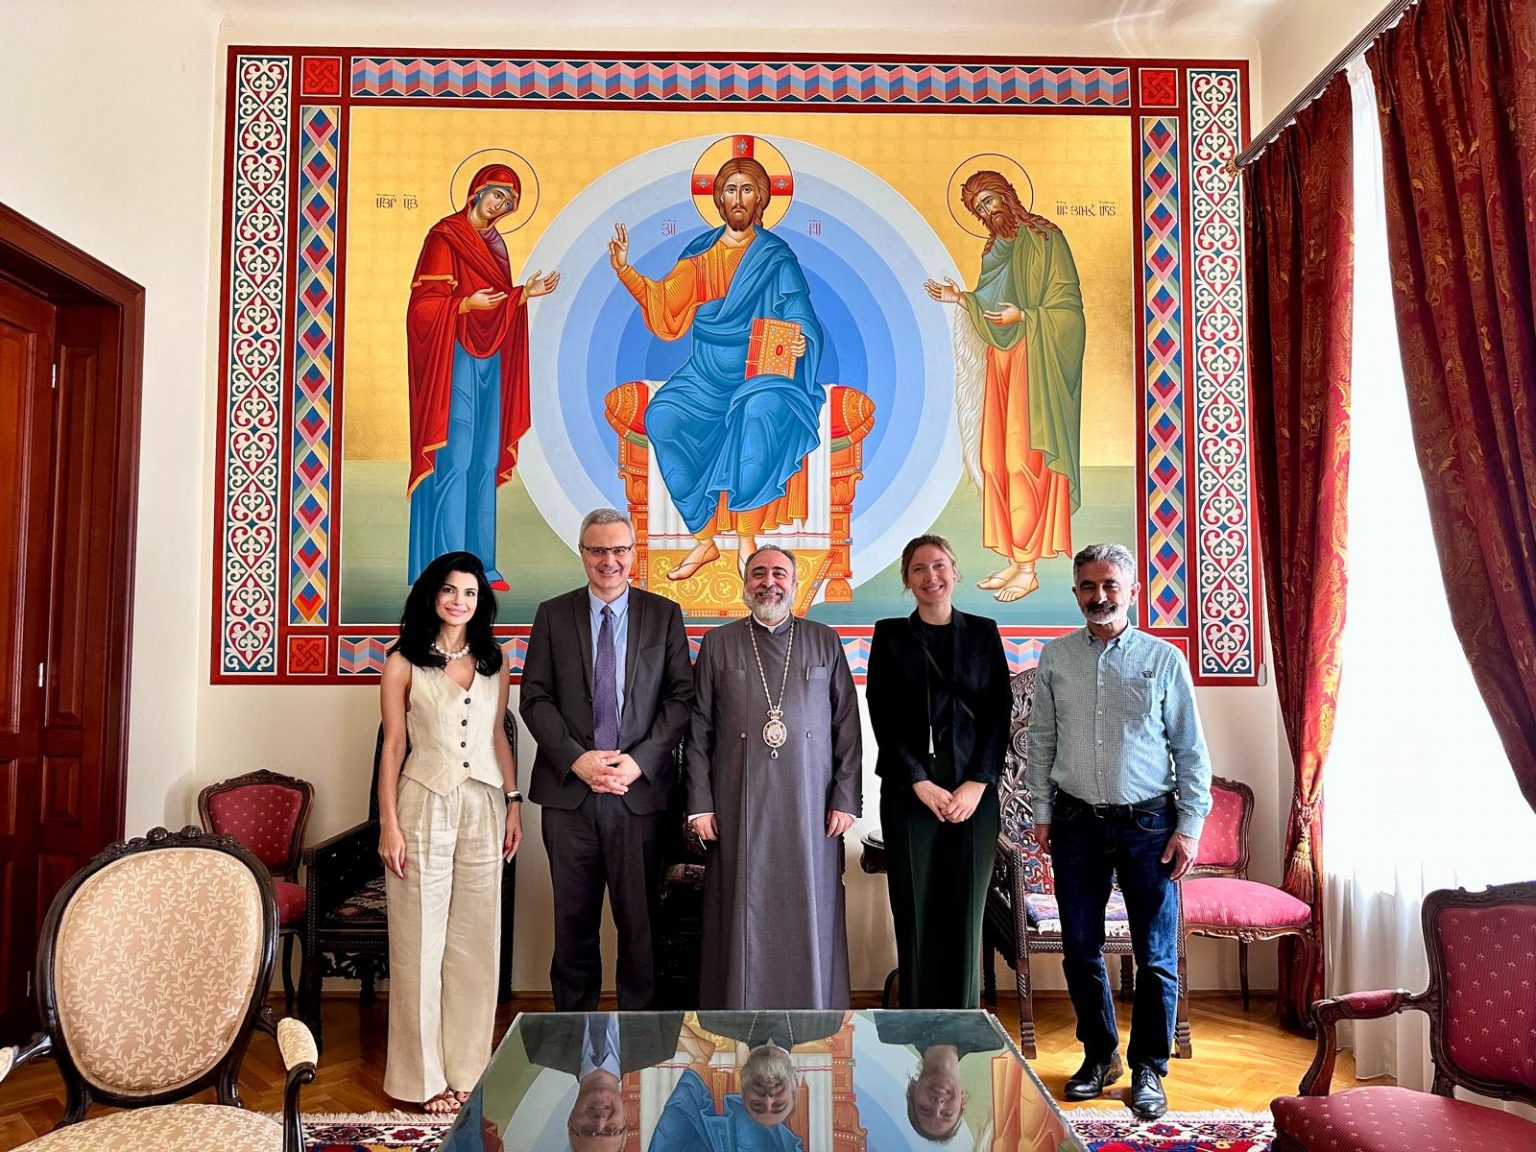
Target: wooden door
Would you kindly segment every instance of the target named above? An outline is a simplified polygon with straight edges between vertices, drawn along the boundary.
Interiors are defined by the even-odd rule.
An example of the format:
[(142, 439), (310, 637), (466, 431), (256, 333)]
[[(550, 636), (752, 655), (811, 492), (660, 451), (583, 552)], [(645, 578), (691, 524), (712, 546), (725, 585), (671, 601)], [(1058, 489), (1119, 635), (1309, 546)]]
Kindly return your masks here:
[(114, 566), (112, 524), (116, 514), (120, 359), (119, 314), (112, 307), (66, 297), (51, 299), (0, 280), (0, 648), (0, 1035), (25, 1035), (36, 1023), (32, 982), (38, 931), (52, 899), (71, 874), (120, 833), (122, 765), (109, 755), (112, 705), (126, 698), (126, 686), (112, 683), (112, 602), (124, 579)]
[(53, 419), (53, 367), (57, 309), (45, 300), (0, 281), (0, 1025), (7, 1035), (23, 1035), (35, 1021), (27, 992), (41, 916), (39, 875), (40, 823), (48, 607)]

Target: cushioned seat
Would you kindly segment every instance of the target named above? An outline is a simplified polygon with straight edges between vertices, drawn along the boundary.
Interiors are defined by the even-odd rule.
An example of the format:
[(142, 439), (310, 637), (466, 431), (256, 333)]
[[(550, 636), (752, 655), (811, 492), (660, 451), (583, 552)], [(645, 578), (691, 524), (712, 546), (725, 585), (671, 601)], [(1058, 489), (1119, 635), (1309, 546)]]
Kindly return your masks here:
[(302, 929), (307, 905), (307, 895), (304, 886), (287, 881), (274, 879), (273, 884), (278, 910), (279, 929)]
[(199, 810), (204, 830), (233, 837), (253, 853), (271, 873), (278, 906), (278, 921), (282, 946), (281, 974), (285, 992), (285, 1011), (293, 1013), (295, 992), (292, 970), (293, 947), (305, 926), (306, 889), (297, 882), (305, 831), (314, 795), (313, 786), (305, 780), (261, 770), (207, 786), (199, 794)]
[[(110, 845), (64, 884), (47, 912), (37, 951), (38, 1006), (46, 1029), (23, 1047), (0, 1047), (0, 1083), (20, 1066), (50, 1054), (57, 1060), (67, 1091), (67, 1106), (54, 1131), (20, 1147), (40, 1152), (305, 1152), (298, 1090), (314, 1079), (318, 1057), (313, 1037), (296, 1018), (276, 1022), (266, 1002), (276, 956), (278, 913), (271, 875), (260, 859), (230, 836), (210, 835), (190, 826), (175, 834), (158, 827), (141, 838)], [(285, 1074), (281, 1120), (243, 1110), (238, 1090), (241, 1064), (256, 1028), (274, 1037)], [(211, 1090), (217, 1103), (180, 1103)], [(126, 1110), (86, 1117), (94, 1104)]]
[(281, 1152), (283, 1145), (283, 1127), (272, 1118), (240, 1109), (208, 1104), (175, 1105), (151, 1107), (100, 1117), (84, 1125), (74, 1125), (47, 1134), (25, 1145), (27, 1152), (150, 1152)]
[(384, 925), (387, 921), (387, 907), (384, 876), (379, 876), (370, 881), (332, 910), (326, 918), (326, 923), (339, 928), (373, 925)]
[[(1062, 929), (1057, 898), (1053, 892), (1029, 893), (1025, 898), (1025, 909), (1031, 927), (1042, 932), (1060, 933)], [(1105, 912), (1105, 927), (1107, 936), (1129, 936), (1128, 915), (1123, 896), (1119, 889), (1115, 887), (1111, 893)]]
[(1282, 890), (1266, 884), (1233, 877), (1208, 876), (1185, 880), (1183, 886), (1186, 927), (1190, 931), (1210, 927), (1237, 930), (1245, 927), (1271, 931), (1284, 928), (1302, 929), (1310, 923), (1311, 910), (1307, 904)]
[[(1212, 808), (1204, 823), (1193, 868), (1182, 883), (1184, 934), (1234, 940), (1238, 943), (1240, 988), (1245, 1012), (1250, 1007), (1248, 944), (1288, 936), (1297, 938), (1305, 955), (1302, 970), (1308, 970), (1319, 945), (1315, 930), (1316, 919), (1310, 905), (1277, 887), (1248, 879), (1249, 837), (1255, 802), (1250, 786), (1217, 776), (1211, 779)], [(1311, 1026), (1307, 1020), (1298, 1022), (1305, 1028)]]
[(1277, 1128), (1302, 1141), (1305, 1147), (1319, 1152), (1399, 1152), (1432, 1148), (1437, 1152), (1486, 1152), (1536, 1149), (1536, 1124), (1513, 1114), (1457, 1099), (1396, 1087), (1369, 1087), (1353, 1089), (1335, 1096), (1283, 1097), (1271, 1104)]
[[(1536, 1124), (1520, 1116), (1454, 1097), (1458, 1087), (1492, 1099), (1536, 1103), (1536, 882), (1492, 886), (1484, 891), (1436, 890), (1424, 897), (1421, 924), (1431, 973), (1426, 990), (1416, 994), (1400, 988), (1353, 992), (1316, 1001), (1311, 1007), (1318, 1034), (1316, 1055), (1295, 1096), (1276, 1098), (1270, 1105), (1275, 1122), (1274, 1152), (1525, 1152), (1536, 1149)], [(1338, 1052), (1337, 1022), (1385, 1019), (1407, 1010), (1423, 1011), (1429, 1018), (1429, 1052), (1434, 1068), (1431, 1093), (1396, 1087), (1364, 1087), (1328, 1094)], [(1410, 1063), (1419, 1054), (1404, 1052)]]

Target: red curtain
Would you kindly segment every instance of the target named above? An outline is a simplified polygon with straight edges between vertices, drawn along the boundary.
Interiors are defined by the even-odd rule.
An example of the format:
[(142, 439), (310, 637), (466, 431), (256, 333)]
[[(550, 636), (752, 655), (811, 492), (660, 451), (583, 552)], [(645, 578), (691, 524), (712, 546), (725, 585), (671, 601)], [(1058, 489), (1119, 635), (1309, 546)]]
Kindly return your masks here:
[[(1526, 799), (1536, 808), (1536, 331), (1532, 271), (1536, 248), (1536, 16), (1527, 0), (1425, 0), (1374, 46), (1367, 57), (1376, 81), (1383, 141), (1389, 248), (1399, 337), (1414, 435), (1453, 623)], [(1454, 731), (1440, 736), (1454, 750)]]
[(1284, 889), (1311, 905), (1317, 946), (1306, 969), (1301, 968), (1305, 952), (1289, 941), (1282, 951), (1279, 1003), (1290, 1024), (1310, 1029), (1310, 1003), (1323, 995), (1322, 871), (1320, 803), (1324, 769), (1336, 711), (1345, 610), (1353, 259), (1352, 115), (1348, 80), (1342, 73), (1246, 171), (1245, 190), (1250, 287), (1254, 438), (1262, 555), (1276, 680), (1285, 728), (1295, 767), (1294, 796), (1287, 824)]

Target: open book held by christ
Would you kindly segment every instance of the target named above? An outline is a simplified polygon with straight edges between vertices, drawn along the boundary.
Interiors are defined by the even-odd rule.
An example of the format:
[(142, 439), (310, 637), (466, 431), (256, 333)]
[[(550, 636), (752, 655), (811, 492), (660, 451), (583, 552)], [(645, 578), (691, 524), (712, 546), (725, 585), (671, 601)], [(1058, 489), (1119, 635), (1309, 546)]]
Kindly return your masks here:
[(768, 318), (753, 318), (745, 372), (746, 378), (766, 374), (794, 378), (798, 358), (792, 350), (792, 344), (801, 333), (801, 326), (799, 322)]

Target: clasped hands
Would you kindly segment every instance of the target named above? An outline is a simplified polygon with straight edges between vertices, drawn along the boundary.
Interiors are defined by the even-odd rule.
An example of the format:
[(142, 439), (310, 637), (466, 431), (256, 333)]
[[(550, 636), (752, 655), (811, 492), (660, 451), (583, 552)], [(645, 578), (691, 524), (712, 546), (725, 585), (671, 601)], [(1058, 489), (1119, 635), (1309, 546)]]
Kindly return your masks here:
[[(830, 810), (827, 817), (826, 835), (829, 839), (839, 837), (846, 833), (857, 818), (852, 814), (836, 810)], [(718, 839), (718, 823), (713, 813), (705, 813), (694, 817), (690, 823), (693, 830), (703, 841), (714, 841)]]
[(972, 816), (985, 793), (986, 785), (976, 781), (965, 781), (952, 792), (928, 780), (914, 782), (913, 788), (918, 798), (941, 822), (962, 823)]
[(632, 783), (642, 775), (640, 767), (629, 754), (615, 750), (588, 750), (572, 763), (571, 770), (595, 792), (624, 795)]

